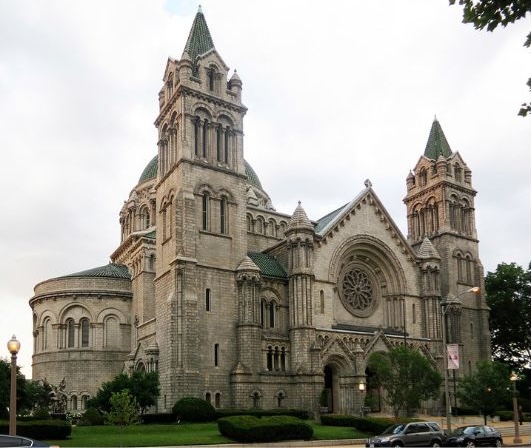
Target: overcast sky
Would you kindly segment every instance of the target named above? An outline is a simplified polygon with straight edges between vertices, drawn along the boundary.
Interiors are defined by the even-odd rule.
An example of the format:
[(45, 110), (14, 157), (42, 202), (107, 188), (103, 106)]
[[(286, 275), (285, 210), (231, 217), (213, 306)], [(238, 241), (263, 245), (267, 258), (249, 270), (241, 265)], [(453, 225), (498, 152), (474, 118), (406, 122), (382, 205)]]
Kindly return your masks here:
[[(486, 271), (494, 271), (500, 262), (516, 262), (526, 268), (531, 259), (531, 119), (516, 116), (521, 103), (530, 99), (526, 82), (531, 73), (530, 51), (522, 46), (531, 26), (529, 18), (494, 32), (479, 31), (461, 22), (462, 9), (443, 0), (374, 1), (338, 0), (203, 0), (201, 4), (218, 54), (243, 80), (243, 102), (249, 109), (244, 121), (246, 159), (251, 163), (278, 211), (292, 213), (300, 199), (310, 219), (317, 219), (357, 196), (367, 178), (399, 227), (406, 233), (405, 178), (423, 153), (435, 114), (454, 152), (458, 151), (471, 169), (473, 186), (478, 192), (475, 205), (481, 257)], [(181, 56), (199, 2), (184, 0), (16, 0), (0, 0), (0, 130), (2, 211), (0, 222), (0, 301), (0, 358), (9, 356), (5, 344), (14, 332), (22, 343), (19, 361), (26, 376), (31, 377), (32, 315), (28, 303), (37, 282), (105, 264), (120, 241), (118, 213), (145, 166), (156, 153), (157, 132), (153, 124), (158, 112), (158, 95), (167, 58)]]

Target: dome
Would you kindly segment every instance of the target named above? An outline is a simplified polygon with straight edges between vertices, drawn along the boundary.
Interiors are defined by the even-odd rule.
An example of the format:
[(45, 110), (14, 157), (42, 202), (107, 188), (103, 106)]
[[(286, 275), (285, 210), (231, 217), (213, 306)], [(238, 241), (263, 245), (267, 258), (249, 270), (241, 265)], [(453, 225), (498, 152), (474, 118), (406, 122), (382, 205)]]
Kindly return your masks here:
[(75, 273), (66, 275), (59, 278), (76, 277), (100, 277), (111, 278), (130, 279), (131, 277), (129, 273), (128, 268), (124, 265), (117, 264), (113, 263), (109, 263), (109, 264), (80, 272)]
[(138, 184), (144, 183), (145, 182), (149, 180), (155, 179), (157, 175), (158, 163), (158, 155), (156, 155), (147, 165), (144, 169), (139, 179)]
[[(140, 184), (150, 180), (155, 179), (157, 175), (158, 163), (158, 154), (146, 165), (139, 179), (138, 184)], [(253, 186), (263, 191), (261, 183), (256, 173), (247, 161), (244, 160), (245, 172), (247, 176), (249, 183)]]

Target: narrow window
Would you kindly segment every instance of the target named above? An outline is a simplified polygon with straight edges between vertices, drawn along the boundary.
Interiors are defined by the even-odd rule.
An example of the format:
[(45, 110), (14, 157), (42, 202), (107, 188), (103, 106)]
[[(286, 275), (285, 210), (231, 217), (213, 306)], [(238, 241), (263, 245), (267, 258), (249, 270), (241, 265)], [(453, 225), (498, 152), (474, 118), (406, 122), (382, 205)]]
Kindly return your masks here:
[(276, 302), (272, 301), (269, 305), (269, 327), (271, 328), (275, 328), (276, 318)]
[(266, 357), (266, 367), (268, 371), (272, 371), (273, 369), (273, 356), (272, 347), (270, 346), (269, 345)]
[(209, 201), (210, 203), (208, 194), (204, 194), (202, 198), (202, 229), (205, 230), (209, 230)]
[(220, 233), (225, 234), (227, 233), (227, 199), (223, 197), (220, 202)]
[(211, 394), (212, 393), (208, 392), (205, 395), (205, 401), (207, 401), (210, 405), (211, 403)]
[(214, 366), (219, 366), (219, 345), (217, 342), (214, 346)]
[(231, 128), (227, 127), (224, 134), (224, 162), (227, 163), (228, 163), (229, 155), (230, 133), (230, 129)]
[(267, 304), (265, 300), (263, 299), (261, 300), (260, 315), (260, 323), (263, 328), (265, 328), (265, 321), (267, 308)]
[(84, 347), (88, 347), (89, 345), (89, 320), (85, 318), (81, 320), (81, 346)]
[(280, 359), (281, 365), (281, 371), (286, 371), (286, 351), (285, 347), (282, 347), (281, 350), (281, 355)]
[(256, 408), (260, 408), (260, 395), (258, 392), (254, 392), (252, 396), (253, 402), (253, 407)]
[(75, 329), (74, 325), (74, 321), (70, 318), (67, 322), (67, 347), (70, 348), (74, 347)]
[(285, 396), (283, 392), (279, 392), (277, 395), (277, 405), (278, 407), (282, 407), (282, 403), (285, 397)]
[(77, 396), (73, 395), (71, 398), (71, 409), (73, 410), (77, 410), (78, 405), (77, 404)]
[(221, 137), (222, 131), (220, 126), (216, 126), (216, 155), (217, 161), (221, 162), (222, 160), (222, 148)]
[(470, 338), (473, 339), (474, 339), (474, 326), (473, 322), (470, 322)]
[(207, 149), (208, 129), (208, 122), (205, 118), (203, 126), (203, 133), (202, 138), (203, 136), (202, 147), (202, 154), (203, 158), (207, 158)]
[(89, 396), (85, 395), (81, 397), (81, 410), (86, 410), (87, 408), (87, 404)]
[(277, 347), (275, 347), (273, 358), (273, 360), (274, 370), (277, 371), (279, 370), (279, 361), (280, 355), (279, 348)]
[(217, 408), (221, 407), (221, 395), (219, 392), (215, 394), (215, 407)]
[(414, 303), (412, 306), (412, 322), (415, 323), (416, 323), (416, 306)]
[(199, 156), (199, 146), (200, 124), (199, 117), (196, 117), (195, 121), (194, 122), (194, 152), (195, 156)]
[(205, 294), (205, 305), (206, 311), (211, 311), (212, 304), (211, 300), (211, 290), (208, 288), (207, 287)]
[(320, 290), (320, 313), (323, 314), (325, 313), (325, 308), (324, 291), (322, 290)]
[(214, 69), (210, 69), (208, 72), (209, 88), (210, 91), (214, 91), (215, 81), (215, 73)]

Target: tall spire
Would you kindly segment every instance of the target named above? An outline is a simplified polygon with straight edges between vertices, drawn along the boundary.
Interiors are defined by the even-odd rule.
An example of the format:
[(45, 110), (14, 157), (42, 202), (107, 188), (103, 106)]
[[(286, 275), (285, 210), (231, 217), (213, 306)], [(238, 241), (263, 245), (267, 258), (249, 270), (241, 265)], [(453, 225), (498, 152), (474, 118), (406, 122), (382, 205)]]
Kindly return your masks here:
[(435, 117), (431, 128), (429, 137), (426, 146), (424, 154), (427, 157), (434, 160), (438, 159), (440, 155), (446, 158), (451, 156), (452, 152), (437, 118)]
[(196, 15), (186, 43), (184, 51), (187, 52), (193, 62), (195, 62), (196, 57), (203, 54), (212, 49), (214, 49), (214, 45), (204, 15), (200, 5)]

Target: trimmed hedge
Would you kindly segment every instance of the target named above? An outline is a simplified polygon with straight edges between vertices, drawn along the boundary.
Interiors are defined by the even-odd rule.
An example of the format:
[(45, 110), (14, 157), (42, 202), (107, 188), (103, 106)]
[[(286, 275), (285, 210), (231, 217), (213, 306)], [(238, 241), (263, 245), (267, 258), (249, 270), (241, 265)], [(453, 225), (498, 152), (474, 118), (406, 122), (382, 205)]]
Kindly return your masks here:
[(295, 417), (287, 416), (276, 416), (257, 418), (259, 417), (248, 415), (226, 417), (218, 419), (218, 428), (221, 434), (226, 437), (241, 443), (268, 442), (275, 442), (289, 440), (310, 440), (313, 435), (313, 429), (310, 425)]
[(216, 415), (218, 419), (224, 417), (246, 415), (251, 415), (256, 417), (273, 416), (290, 416), (305, 420), (309, 419), (310, 415), (308, 411), (300, 409), (271, 409), (267, 410), (263, 409), (216, 409)]
[[(72, 427), (70, 423), (62, 420), (43, 420), (39, 421), (33, 421), (29, 422), (17, 421), (17, 435), (23, 436), (40, 440), (54, 439), (55, 440), (66, 439), (71, 436)], [(9, 433), (9, 422), (0, 422), (0, 433), (7, 434)]]
[(139, 416), (140, 422), (142, 424), (171, 424), (176, 422), (176, 415), (172, 413), (154, 413), (152, 414), (143, 414)]
[(413, 421), (418, 421), (418, 419), (406, 418), (397, 418), (399, 419), (380, 417), (358, 417), (346, 415), (331, 414), (333, 415), (323, 414), (321, 417), (321, 424), (329, 426), (351, 426), (362, 432), (374, 434), (380, 434), (388, 427), (393, 424), (400, 423), (405, 423)]
[(172, 409), (172, 413), (176, 416), (177, 419), (181, 419), (187, 422), (203, 422), (214, 421), (216, 418), (216, 412), (214, 407), (208, 402), (200, 398), (192, 397), (183, 397), (175, 403)]

